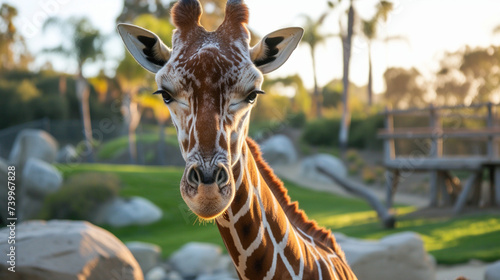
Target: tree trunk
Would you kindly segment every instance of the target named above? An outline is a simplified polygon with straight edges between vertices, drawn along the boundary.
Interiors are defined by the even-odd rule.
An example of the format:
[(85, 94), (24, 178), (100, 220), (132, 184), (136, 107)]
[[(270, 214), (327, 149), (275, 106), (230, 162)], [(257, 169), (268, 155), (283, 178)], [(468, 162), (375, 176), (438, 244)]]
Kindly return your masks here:
[(90, 92), (89, 87), (87, 82), (83, 76), (80, 68), (76, 85), (77, 95), (78, 99), (80, 103), (80, 112), (82, 120), (83, 127), (83, 131), (86, 150), (83, 155), (86, 162), (94, 162), (94, 156), (92, 144), (92, 134), (91, 119), (89, 105), (89, 96)]
[(354, 12), (352, 0), (351, 0), (350, 5), (348, 12), (348, 19), (347, 34), (344, 36), (342, 36), (343, 58), (343, 95), (342, 99), (343, 105), (343, 109), (339, 139), (340, 147), (342, 156), (343, 158), (347, 149), (348, 138), (348, 134), (350, 123), (350, 117), (348, 92), (349, 88), (349, 67), (351, 55), (351, 49), (353, 32), (354, 18)]
[(122, 114), (124, 115), (124, 119), (127, 127), (128, 134), (129, 150), (129, 154), (130, 164), (137, 164), (137, 150), (136, 131), (138, 124), (139, 126), (141, 116), (139, 112), (137, 103), (133, 101), (133, 92), (129, 92), (124, 98), (122, 104)]
[(157, 162), (161, 165), (165, 165), (165, 141), (166, 137), (165, 132), (165, 123), (164, 121), (160, 121), (159, 124), (159, 140), (157, 150), (158, 148), (158, 157)]
[(368, 61), (369, 65), (368, 82), (367, 86), (368, 100), (368, 105), (371, 106), (372, 106), (373, 102), (373, 89), (372, 72), (372, 68), (371, 49), (371, 45), (372, 44), (368, 43)]
[(315, 113), (317, 118), (321, 118), (322, 116), (322, 104), (320, 95), (317, 83), (316, 63), (315, 60), (315, 48), (311, 46), (311, 54), (313, 70), (314, 87), (314, 91), (313, 93), (316, 112)]

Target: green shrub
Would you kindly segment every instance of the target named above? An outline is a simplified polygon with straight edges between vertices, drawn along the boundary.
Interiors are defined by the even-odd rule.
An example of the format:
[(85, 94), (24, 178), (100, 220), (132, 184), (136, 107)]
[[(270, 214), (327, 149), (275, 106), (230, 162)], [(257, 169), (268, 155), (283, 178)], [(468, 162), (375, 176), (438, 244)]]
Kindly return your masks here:
[[(377, 138), (378, 130), (384, 127), (384, 116), (376, 114), (366, 117), (357, 117), (352, 119), (349, 130), (348, 146), (352, 148), (365, 149), (365, 148), (378, 149), (382, 148), (382, 141)], [(306, 143), (313, 146), (338, 146), (339, 142), (338, 137), (340, 129), (340, 118), (334, 119), (322, 119), (310, 121), (305, 125), (302, 136), (302, 140)]]
[(352, 149), (349, 149), (346, 153), (346, 158), (347, 162), (352, 163), (356, 162), (360, 159), (360, 155), (359, 154), (356, 150)]
[(340, 122), (336, 119), (319, 119), (308, 122), (303, 131), (302, 138), (304, 142), (310, 145), (315, 146), (331, 146), (333, 145), (338, 146), (338, 134), (340, 127)]
[(297, 128), (301, 128), (305, 126), (307, 119), (306, 120), (306, 116), (303, 112), (300, 112), (296, 113), (290, 113), (287, 117), (288, 122), (291, 127)]
[(121, 187), (121, 181), (116, 175), (108, 173), (88, 172), (74, 175), (67, 179), (61, 188), (56, 192), (47, 196), (44, 203), (40, 218), (45, 219), (60, 219), (87, 220), (101, 204), (117, 196)]
[(377, 179), (376, 176), (375, 172), (374, 172), (372, 167), (364, 167), (362, 171), (362, 178), (363, 182), (369, 184), (373, 184), (376, 180)]

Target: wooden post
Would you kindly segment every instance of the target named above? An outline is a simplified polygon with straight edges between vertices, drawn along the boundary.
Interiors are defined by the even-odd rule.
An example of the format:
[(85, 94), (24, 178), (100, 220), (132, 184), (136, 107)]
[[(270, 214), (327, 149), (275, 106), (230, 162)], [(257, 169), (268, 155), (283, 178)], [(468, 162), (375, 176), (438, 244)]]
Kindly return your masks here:
[(455, 215), (460, 214), (467, 201), (468, 196), (469, 197), (470, 193), (476, 184), (477, 181), (481, 173), (482, 172), (474, 172), (474, 173), (470, 175), (466, 182), (464, 187), (454, 207), (453, 211)]
[[(442, 134), (441, 123), (439, 115), (433, 105), (431, 103), (430, 108), (430, 126), (432, 130), (431, 148), (429, 157), (433, 158), (438, 158), (442, 156)], [(442, 174), (437, 171), (431, 171), (430, 178), (430, 207), (435, 207), (439, 205), (439, 201), (438, 193), (444, 180), (441, 180)]]
[[(388, 137), (384, 139), (384, 159), (386, 163), (390, 161), (391, 160), (395, 159), (395, 149), (394, 138)], [(390, 111), (390, 108), (386, 106), (385, 111), (385, 124), (386, 132), (389, 133), (393, 133), (394, 129), (393, 115)]]
[[(495, 137), (494, 135), (490, 135), (488, 136), (487, 149), (487, 155), (489, 159), (493, 159), (497, 157), (498, 153), (497, 148), (495, 141)], [(493, 129), (495, 125), (494, 120), (494, 109), (493, 105), (490, 101), (487, 106), (488, 113), (487, 120), (487, 128), (491, 130)]]
[(385, 175), (386, 179), (386, 207), (387, 209), (391, 209), (392, 207), (394, 196), (397, 189), (397, 187), (399, 180), (399, 170), (388, 170)]

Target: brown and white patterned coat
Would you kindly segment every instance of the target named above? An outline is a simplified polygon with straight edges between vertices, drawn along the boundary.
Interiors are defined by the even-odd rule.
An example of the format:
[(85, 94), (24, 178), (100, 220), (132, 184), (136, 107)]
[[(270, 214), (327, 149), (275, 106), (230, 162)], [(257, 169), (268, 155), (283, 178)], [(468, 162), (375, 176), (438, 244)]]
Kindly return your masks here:
[(225, 244), (241, 279), (357, 279), (345, 261), (345, 257), (330, 231), (320, 228), (292, 203), (283, 184), (274, 174), (262, 158), (258, 146), (247, 136), (251, 109), (261, 91), (263, 75), (280, 67), (287, 59), (300, 41), (303, 32), (302, 28), (289, 28), (276, 31), (266, 36), (253, 48), (249, 48), (248, 9), (240, 0), (229, 0), (226, 7), (226, 16), (220, 27), (215, 32), (208, 32), (199, 23), (202, 10), (198, 0), (181, 0), (172, 8), (172, 18), (177, 29), (174, 33), (171, 50), (158, 37), (149, 31), (133, 25), (119, 24), (118, 30), (129, 51), (144, 68), (156, 74), (157, 94), (161, 94), (170, 111), (186, 166), (180, 185), (181, 195), (192, 211), (202, 219), (215, 220)]

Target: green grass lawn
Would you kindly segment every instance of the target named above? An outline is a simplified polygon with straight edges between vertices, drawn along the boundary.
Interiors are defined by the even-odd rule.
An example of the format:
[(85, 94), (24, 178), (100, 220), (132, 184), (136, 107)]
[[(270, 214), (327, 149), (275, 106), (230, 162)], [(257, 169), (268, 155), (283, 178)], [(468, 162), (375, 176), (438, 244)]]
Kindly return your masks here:
[[(491, 261), (500, 259), (500, 216), (489, 214), (464, 216), (452, 219), (434, 218), (399, 218), (397, 229), (391, 230), (383, 229), (376, 217), (376, 213), (362, 200), (339, 197), (328, 193), (314, 191), (286, 182), (292, 200), (298, 200), (301, 208), (305, 210), (309, 217), (314, 219), (321, 225), (329, 228), (335, 232), (341, 232), (350, 236), (368, 239), (378, 239), (390, 234), (406, 231), (414, 231), (420, 233), (424, 241), (426, 249), (442, 264), (449, 264), (465, 262), (471, 259)], [(105, 227), (123, 241), (141, 241), (155, 243), (162, 247), (164, 256), (167, 256), (187, 242), (195, 241), (216, 243), (224, 247), (215, 224), (199, 224), (182, 200), (179, 190), (179, 182), (183, 170), (179, 168), (119, 165), (82, 164), (74, 166), (62, 165), (57, 167), (63, 171), (65, 177), (75, 173), (88, 171), (109, 172), (117, 174), (125, 184), (121, 192), (121, 196), (143, 196), (163, 209), (164, 215), (161, 221), (149, 226), (136, 226), (116, 229)], [(404, 214), (416, 210), (412, 207), (401, 206), (397, 208), (398, 214)]]

